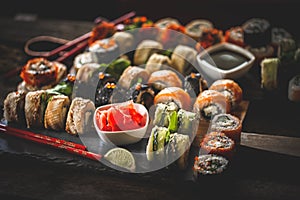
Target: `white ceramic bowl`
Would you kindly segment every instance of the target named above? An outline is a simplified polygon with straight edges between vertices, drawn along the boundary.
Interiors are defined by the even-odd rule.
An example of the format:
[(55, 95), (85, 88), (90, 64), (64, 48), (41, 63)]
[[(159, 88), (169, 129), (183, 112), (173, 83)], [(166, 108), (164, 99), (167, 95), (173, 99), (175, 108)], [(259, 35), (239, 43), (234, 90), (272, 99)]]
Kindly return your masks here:
[[(249, 51), (241, 47), (231, 43), (224, 42), (212, 46), (204, 50), (197, 55), (197, 60), (199, 67), (200, 73), (202, 73), (204, 77), (207, 81), (211, 83), (216, 80), (225, 78), (232, 79), (236, 79), (240, 78), (246, 74), (253, 65), (255, 60), (255, 56)], [(222, 63), (219, 59), (219, 65), (224, 65), (236, 62), (237, 65), (235, 65), (229, 68), (223, 69), (226, 67), (217, 67), (217, 62), (213, 54), (219, 52), (228, 52), (222, 55), (223, 60), (221, 58), (221, 61), (227, 61)], [(238, 57), (245, 59), (243, 62), (237, 62)], [(230, 54), (229, 56), (228, 51)]]
[(96, 113), (99, 111), (107, 110), (112, 106), (113, 106), (117, 105), (122, 103), (116, 103), (114, 104), (110, 104), (98, 107), (95, 111), (94, 113), (93, 120), (95, 129), (102, 141), (109, 144), (120, 145), (126, 145), (135, 143), (139, 142), (142, 138), (144, 138), (147, 131), (148, 126), (149, 122), (149, 115), (148, 111), (144, 105), (136, 103), (134, 103), (135, 108), (139, 113), (143, 115), (146, 114), (146, 121), (145, 126), (141, 127), (141, 128), (129, 130), (115, 131), (104, 131), (100, 130), (97, 124), (96, 120)]

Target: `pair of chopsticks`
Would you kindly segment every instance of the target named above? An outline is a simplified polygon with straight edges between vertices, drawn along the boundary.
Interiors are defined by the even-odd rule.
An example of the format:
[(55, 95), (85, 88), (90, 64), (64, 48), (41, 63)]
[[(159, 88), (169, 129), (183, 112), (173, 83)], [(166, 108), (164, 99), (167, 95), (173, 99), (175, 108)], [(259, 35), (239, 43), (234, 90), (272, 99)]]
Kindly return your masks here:
[(67, 141), (61, 139), (48, 136), (41, 134), (39, 134), (24, 130), (11, 127), (5, 125), (0, 123), (0, 132), (10, 135), (14, 136), (34, 142), (41, 144), (48, 145), (49, 145), (58, 149), (61, 149), (73, 154), (74, 154), (87, 158), (98, 161), (102, 158), (102, 155), (98, 154), (88, 151), (86, 147), (83, 145)]
[[(63, 62), (64, 61), (70, 57), (84, 50), (88, 45), (88, 39), (91, 37), (92, 31), (89, 32), (64, 44), (53, 50), (49, 52), (46, 52), (42, 57), (49, 59), (49, 58), (64, 52), (60, 57), (58, 57), (55, 61), (59, 62)], [(110, 22), (116, 25), (121, 23), (126, 20), (132, 17), (136, 14), (134, 11), (132, 11)], [(22, 67), (19, 67), (9, 71), (2, 76), (4, 78), (8, 78), (13, 76), (19, 73), (22, 69)], [(100, 23), (104, 20), (101, 18), (98, 19), (96, 23)], [(30, 41), (25, 45), (25, 50), (29, 47)], [(67, 52), (63, 51), (73, 47), (75, 47), (74, 48)]]

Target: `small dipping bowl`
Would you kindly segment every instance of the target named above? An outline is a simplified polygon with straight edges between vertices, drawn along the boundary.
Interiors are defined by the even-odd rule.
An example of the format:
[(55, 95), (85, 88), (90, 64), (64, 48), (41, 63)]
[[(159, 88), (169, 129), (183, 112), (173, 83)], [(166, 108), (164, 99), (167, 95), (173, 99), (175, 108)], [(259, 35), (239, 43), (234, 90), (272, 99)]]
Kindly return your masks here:
[(198, 54), (196, 58), (200, 68), (200, 71), (208, 82), (211, 83), (219, 79), (226, 79), (224, 78), (232, 79), (236, 79), (240, 78), (246, 74), (253, 65), (255, 60), (255, 56), (249, 51), (237, 45), (228, 42), (224, 42), (212, 46), (204, 50)]
[(115, 131), (105, 131), (101, 130), (98, 126), (97, 119), (97, 113), (108, 109), (113, 106), (117, 106), (123, 104), (124, 104), (124, 102), (122, 103), (117, 103), (105, 105), (101, 106), (97, 108), (96, 109), (94, 113), (93, 120), (94, 126), (101, 140), (105, 142), (105, 143), (117, 145), (126, 145), (135, 143), (139, 142), (142, 138), (144, 138), (147, 131), (148, 126), (149, 122), (149, 115), (148, 111), (144, 105), (137, 103), (133, 103), (134, 105), (135, 110), (142, 115), (146, 117), (146, 122), (144, 126), (136, 129), (127, 130)]

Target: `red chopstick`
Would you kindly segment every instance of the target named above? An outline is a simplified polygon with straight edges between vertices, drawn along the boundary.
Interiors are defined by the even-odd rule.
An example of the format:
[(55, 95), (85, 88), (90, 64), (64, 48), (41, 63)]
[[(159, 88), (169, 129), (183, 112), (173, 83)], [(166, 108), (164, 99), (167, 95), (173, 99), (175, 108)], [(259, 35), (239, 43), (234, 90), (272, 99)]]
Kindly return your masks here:
[(68, 142), (63, 144), (51, 141), (49, 141), (43, 138), (33, 137), (28, 134), (24, 134), (20, 133), (19, 129), (15, 129), (10, 127), (9, 126), (9, 131), (7, 126), (5, 126), (1, 125), (0, 128), (0, 132), (3, 132), (9, 135), (15, 136), (21, 138), (26, 139), (30, 141), (36, 142), (36, 143), (49, 145), (56, 148), (65, 150), (65, 151), (87, 158), (94, 160), (100, 160), (102, 157), (102, 155), (98, 154), (85, 150), (74, 147), (68, 145), (67, 146)]
[(0, 128), (4, 129), (9, 132), (14, 132), (23, 135), (27, 135), (27, 136), (40, 139), (55, 143), (64, 145), (69, 146), (74, 148), (83, 150), (87, 150), (86, 146), (79, 144), (67, 141), (61, 139), (48, 136), (41, 134), (39, 134), (24, 130), (11, 127), (4, 125), (0, 123)]

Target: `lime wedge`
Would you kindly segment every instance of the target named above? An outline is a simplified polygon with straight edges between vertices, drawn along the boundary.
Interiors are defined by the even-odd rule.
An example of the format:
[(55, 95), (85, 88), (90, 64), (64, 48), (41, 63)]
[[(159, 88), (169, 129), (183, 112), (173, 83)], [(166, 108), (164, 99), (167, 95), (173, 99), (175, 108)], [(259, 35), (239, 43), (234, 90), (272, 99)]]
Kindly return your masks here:
[(132, 172), (134, 171), (136, 167), (135, 163), (135, 159), (132, 153), (126, 149), (124, 148), (119, 147), (115, 147), (115, 148), (109, 150), (104, 156), (105, 159), (111, 163), (119, 167), (124, 168)]

